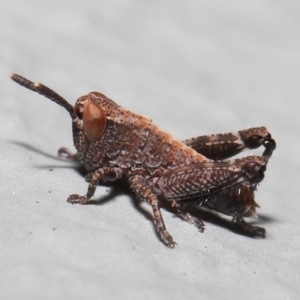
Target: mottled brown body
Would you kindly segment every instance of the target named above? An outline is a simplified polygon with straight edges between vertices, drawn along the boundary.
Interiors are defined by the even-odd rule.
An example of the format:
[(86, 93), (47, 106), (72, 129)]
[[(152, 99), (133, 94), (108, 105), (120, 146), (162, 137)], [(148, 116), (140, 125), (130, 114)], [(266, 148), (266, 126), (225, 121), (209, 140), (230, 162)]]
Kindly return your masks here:
[[(85, 166), (89, 173), (87, 177), (89, 184), (88, 190), (85, 196), (74, 194), (68, 198), (68, 202), (86, 204), (93, 195), (99, 181), (112, 180), (122, 177), (127, 178), (137, 197), (149, 203), (153, 209), (154, 221), (159, 236), (166, 245), (172, 248), (175, 243), (165, 227), (159, 206), (159, 196), (172, 203), (176, 210), (179, 217), (195, 225), (203, 232), (204, 226), (202, 221), (185, 212), (184, 207), (189, 204), (202, 205), (229, 215), (233, 216), (235, 222), (243, 227), (248, 233), (264, 236), (266, 231), (262, 228), (248, 225), (242, 218), (249, 216), (256, 216), (255, 209), (258, 205), (254, 202), (254, 192), (258, 183), (262, 181), (267, 163), (277, 145), (265, 127), (253, 128), (233, 133), (196, 137), (182, 142), (162, 130), (148, 118), (124, 109), (99, 92), (93, 92), (79, 98), (74, 107), (61, 97), (44, 85), (32, 82), (18, 75), (13, 74), (12, 79), (22, 85), (47, 97), (65, 108), (69, 112), (73, 122), (73, 138), (77, 153), (73, 154), (65, 148), (59, 149), (59, 155), (64, 155), (70, 159), (79, 161)], [(266, 148), (262, 156), (251, 156), (230, 160), (223, 160), (239, 153), (246, 148), (253, 149), (262, 145)]]

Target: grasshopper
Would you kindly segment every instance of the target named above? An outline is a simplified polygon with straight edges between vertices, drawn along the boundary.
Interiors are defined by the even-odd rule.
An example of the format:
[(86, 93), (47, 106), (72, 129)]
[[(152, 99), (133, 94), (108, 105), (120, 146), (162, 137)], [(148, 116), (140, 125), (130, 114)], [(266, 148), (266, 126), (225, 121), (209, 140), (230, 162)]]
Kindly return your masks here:
[[(181, 142), (153, 123), (151, 119), (123, 108), (99, 92), (92, 92), (79, 98), (74, 107), (54, 91), (40, 83), (34, 83), (19, 75), (11, 74), (12, 80), (25, 87), (46, 97), (65, 108), (69, 113), (72, 120), (73, 141), (77, 152), (73, 153), (66, 148), (59, 149), (58, 154), (70, 160), (77, 161), (83, 164), (88, 172), (86, 179), (89, 183), (86, 195), (71, 194), (66, 201), (72, 203), (87, 204), (95, 192), (96, 188), (100, 181), (113, 181), (122, 177), (126, 178), (136, 196), (152, 206), (154, 223), (159, 237), (166, 246), (173, 248), (176, 244), (166, 228), (160, 209), (160, 201), (167, 201), (174, 207), (177, 215), (182, 219), (196, 226), (201, 232), (205, 229), (203, 222), (186, 211), (185, 206), (190, 205), (200, 205), (233, 217), (233, 222), (242, 228), (248, 233), (264, 237), (266, 229), (246, 223), (243, 217), (256, 216), (255, 210), (258, 205), (254, 199), (254, 193), (259, 183), (263, 180), (267, 164), (277, 145), (265, 127), (257, 127), (230, 133), (195, 137)], [(261, 156), (250, 156), (228, 160), (231, 157), (246, 149), (254, 149), (264, 145), (265, 150)]]

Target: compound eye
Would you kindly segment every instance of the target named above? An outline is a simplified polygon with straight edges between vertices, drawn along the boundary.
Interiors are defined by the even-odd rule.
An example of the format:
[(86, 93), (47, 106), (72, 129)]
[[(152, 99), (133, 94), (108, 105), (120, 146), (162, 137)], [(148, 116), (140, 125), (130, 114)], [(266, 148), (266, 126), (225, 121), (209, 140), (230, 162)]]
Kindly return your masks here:
[(83, 125), (84, 131), (86, 136), (89, 141), (94, 142), (100, 139), (104, 133), (106, 128), (107, 121), (103, 108), (98, 104), (94, 102), (90, 101), (84, 106), (83, 115)]

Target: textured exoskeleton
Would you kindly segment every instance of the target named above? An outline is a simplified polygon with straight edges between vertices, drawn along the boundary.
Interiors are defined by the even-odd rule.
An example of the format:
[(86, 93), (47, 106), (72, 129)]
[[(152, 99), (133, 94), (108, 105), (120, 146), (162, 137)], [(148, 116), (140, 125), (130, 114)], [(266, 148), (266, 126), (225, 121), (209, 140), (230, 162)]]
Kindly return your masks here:
[[(185, 206), (191, 204), (201, 205), (232, 216), (234, 221), (248, 232), (256, 235), (265, 236), (264, 228), (248, 225), (242, 217), (256, 216), (255, 210), (258, 205), (254, 200), (254, 192), (258, 183), (263, 180), (267, 164), (276, 146), (275, 142), (266, 128), (262, 127), (243, 130), (233, 133), (202, 136), (186, 140), (181, 142), (162, 130), (147, 117), (137, 114), (123, 108), (99, 92), (92, 92), (79, 98), (74, 107), (56, 93), (40, 83), (34, 83), (16, 74), (12, 74), (11, 78), (21, 85), (45, 96), (65, 108), (70, 114), (73, 124), (73, 140), (78, 153), (72, 154), (67, 148), (61, 148), (58, 154), (83, 163), (89, 173), (87, 177), (89, 183), (88, 190), (86, 195), (71, 194), (67, 201), (71, 203), (86, 204), (93, 195), (99, 182), (107, 180), (113, 181), (121, 177), (126, 177), (131, 187), (138, 198), (150, 204), (153, 210), (154, 223), (160, 238), (167, 246), (173, 248), (175, 243), (166, 229), (160, 210), (159, 204), (160, 198), (170, 201), (175, 208), (179, 217), (195, 225), (203, 232), (204, 226), (203, 222), (185, 211)], [(229, 160), (225, 159), (237, 154), (246, 148), (252, 149), (265, 146), (262, 156), (251, 156)]]

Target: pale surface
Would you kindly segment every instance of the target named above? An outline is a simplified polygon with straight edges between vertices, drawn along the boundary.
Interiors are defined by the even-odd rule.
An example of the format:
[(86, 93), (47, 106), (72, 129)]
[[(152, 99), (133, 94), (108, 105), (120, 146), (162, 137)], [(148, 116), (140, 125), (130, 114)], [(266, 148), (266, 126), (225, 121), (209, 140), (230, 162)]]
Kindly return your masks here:
[[(1, 186), (0, 235), (0, 299), (299, 299), (300, 255), (300, 203), (299, 199), (300, 171), (299, 87), (300, 73), (300, 1), (294, 1), (151, 1), (94, 1), (63, 1), (18, 0), (14, 1), (0, 1), (0, 60)], [(175, 250), (168, 249), (157, 238), (151, 220), (140, 210), (127, 189), (116, 187), (113, 196), (109, 196), (110, 187), (98, 187), (95, 198), (107, 197), (103, 205), (73, 206), (65, 202), (70, 193), (85, 193), (87, 185), (82, 176), (70, 163), (55, 158), (57, 149), (64, 145), (73, 150), (69, 115), (60, 107), (41, 96), (26, 90), (12, 82), (8, 76), (12, 71), (51, 87), (72, 103), (80, 96), (92, 90), (100, 91), (127, 108), (150, 117), (164, 129), (181, 139), (203, 134), (231, 131), (259, 125), (267, 126), (277, 141), (278, 147), (257, 194), (257, 200), (261, 206), (257, 222), (267, 229), (267, 239), (253, 239), (239, 235), (214, 223), (206, 222), (205, 234), (198, 233), (194, 227), (181, 221), (168, 212), (163, 211), (167, 227), (178, 244)], [(143, 208), (150, 211), (144, 203)]]

